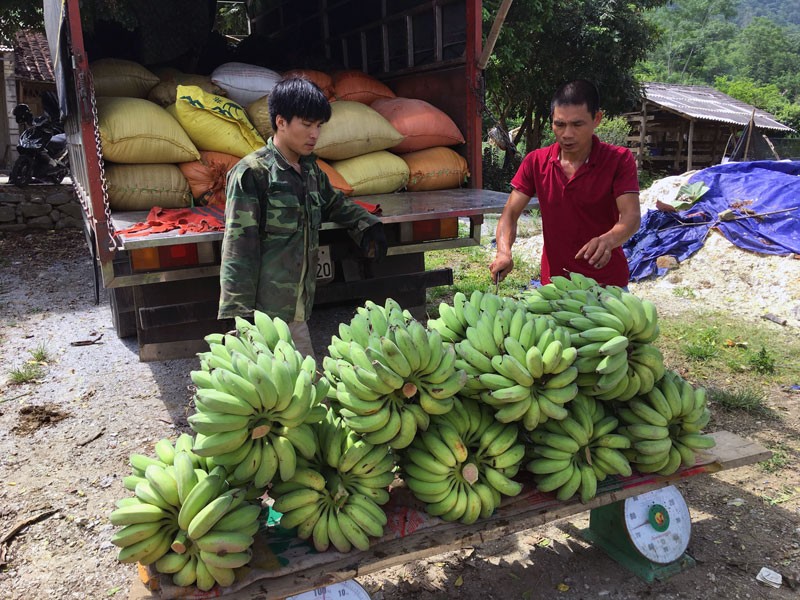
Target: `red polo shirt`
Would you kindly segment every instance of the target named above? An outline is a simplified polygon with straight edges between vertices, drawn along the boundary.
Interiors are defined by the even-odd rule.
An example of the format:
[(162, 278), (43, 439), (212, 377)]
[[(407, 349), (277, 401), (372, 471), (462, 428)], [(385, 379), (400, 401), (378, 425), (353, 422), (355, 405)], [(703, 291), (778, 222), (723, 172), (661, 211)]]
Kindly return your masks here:
[(591, 239), (609, 231), (620, 220), (615, 198), (627, 193), (638, 193), (639, 189), (635, 159), (628, 149), (604, 143), (593, 135), (592, 151), (586, 161), (569, 180), (560, 165), (558, 144), (535, 150), (526, 156), (511, 183), (514, 188), (529, 197), (537, 196), (542, 218), (544, 245), (541, 262), (541, 280), (543, 284), (549, 283), (551, 275), (566, 275), (570, 272), (578, 272), (595, 279), (603, 285), (627, 286), (629, 276), (628, 264), (621, 247), (613, 249), (610, 261), (601, 269), (592, 268), (586, 260), (574, 258), (583, 245)]

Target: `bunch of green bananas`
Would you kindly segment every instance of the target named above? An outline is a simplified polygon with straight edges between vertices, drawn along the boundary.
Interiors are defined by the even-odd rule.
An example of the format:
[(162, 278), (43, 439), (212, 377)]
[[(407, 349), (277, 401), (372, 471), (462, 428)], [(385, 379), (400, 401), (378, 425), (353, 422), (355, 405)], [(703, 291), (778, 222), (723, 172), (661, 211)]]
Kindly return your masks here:
[(627, 452), (630, 460), (638, 471), (648, 473), (653, 472), (663, 475), (671, 475), (682, 465), (689, 467), (695, 465), (695, 451), (709, 449), (715, 445), (714, 439), (701, 433), (710, 420), (710, 412), (707, 407), (705, 388), (695, 388), (673, 371), (667, 370), (664, 376), (646, 395), (635, 398), (621, 405), (617, 411), (625, 426), (618, 429), (620, 433), (631, 439), (632, 447)]
[(388, 445), (372, 445), (356, 434), (330, 410), (323, 421), (313, 426), (319, 450), (311, 460), (303, 460), (292, 479), (274, 485), (269, 492), (276, 499), (272, 508), (282, 513), (281, 526), (290, 529), (296, 528), (300, 539), (311, 539), (317, 551), (326, 551), (332, 544), (339, 552), (348, 552), (354, 547), (360, 550), (369, 549), (369, 537), (381, 537), (388, 518), (380, 506), (389, 500), (388, 488), (394, 479), (395, 460)]
[(573, 272), (570, 277), (558, 276), (552, 278), (550, 284), (526, 292), (524, 299), (531, 312), (548, 315), (570, 331), (572, 345), (578, 349), (579, 357), (575, 364), (580, 373), (576, 380), (583, 393), (597, 397), (602, 400), (626, 400), (648, 392), (664, 373), (663, 355), (651, 343), (658, 337), (659, 327), (655, 305), (647, 299), (642, 299), (616, 286), (600, 287), (595, 280)]
[(194, 437), (186, 433), (181, 433), (174, 443), (165, 438), (160, 440), (154, 445), (155, 457), (138, 453), (130, 454), (129, 463), (132, 468), (132, 473), (123, 478), (123, 487), (132, 492), (140, 482), (146, 481), (145, 475), (147, 467), (154, 465), (164, 468), (172, 468), (175, 456), (179, 452), (187, 452), (191, 458), (195, 468), (209, 471), (215, 466), (212, 461), (193, 453)]
[(627, 476), (632, 473), (630, 464), (621, 450), (630, 447), (630, 441), (627, 437), (617, 434), (618, 420), (615, 416), (606, 414), (603, 402), (579, 393), (569, 406), (569, 416), (559, 421), (549, 420), (540, 428), (528, 434), (530, 442), (527, 470), (535, 474), (538, 490), (545, 492), (555, 491), (558, 499), (565, 502), (578, 492), (583, 503), (587, 502), (596, 495), (598, 481), (602, 481), (609, 475), (619, 475)]
[(456, 343), (466, 339), (466, 331), (469, 326), (474, 325), (481, 313), (487, 313), (493, 316), (498, 310), (505, 308), (513, 310), (517, 308), (518, 303), (515, 299), (508, 297), (501, 297), (496, 295), (475, 290), (468, 299), (464, 293), (459, 291), (454, 294), (452, 305), (442, 302), (439, 306), (439, 317), (435, 319), (428, 319), (427, 328), (437, 331), (445, 342)]
[(250, 561), (250, 547), (259, 525), (260, 506), (247, 503), (244, 488), (229, 488), (224, 467), (215, 467), (209, 472), (196, 466), (196, 457), (190, 451), (178, 450), (168, 457), (163, 439), (158, 445), (160, 458), (171, 458), (170, 465), (151, 458), (146, 467), (141, 455), (132, 455), (131, 460), (137, 470), (144, 467), (144, 476), (134, 489), (135, 496), (117, 501), (117, 507), (110, 515), (111, 524), (123, 527), (112, 536), (111, 542), (121, 548), (118, 558), (121, 562), (138, 562), (144, 565), (153, 564), (158, 572), (173, 573), (176, 585), (190, 585), (196, 582), (200, 589), (209, 590), (216, 582), (225, 587), (233, 583), (235, 569)]
[(331, 395), (337, 404), (338, 411), (352, 429), (364, 435), (367, 441), (374, 444), (388, 443), (394, 448), (403, 448), (409, 444), (419, 429), (426, 429), (430, 414), (441, 414), (451, 409), (454, 395), (462, 388), (466, 380), (466, 373), (455, 369), (455, 353), (449, 344), (444, 344), (438, 331), (430, 331), (400, 308), (395, 301), (388, 299), (384, 308), (371, 302), (361, 307), (350, 323), (339, 327), (340, 337), (334, 336), (329, 347), (330, 355), (323, 360), (323, 373), (331, 385)]
[(283, 480), (291, 478), (297, 459), (297, 453), (309, 457), (314, 453), (313, 435), (306, 424), (322, 419), (325, 409), (319, 403), (328, 394), (328, 380), (320, 379), (315, 385), (316, 363), (312, 356), (303, 358), (294, 348), (287, 325), (278, 318), (272, 319), (257, 311), (254, 316), (255, 325), (239, 317), (236, 321), (238, 335), (227, 334), (207, 336), (211, 351), (200, 355), (202, 369), (190, 373), (197, 388), (194, 399), (197, 412), (187, 418), (196, 435), (193, 450), (196, 454), (213, 459), (213, 464), (225, 466), (232, 485), (252, 484), (262, 491), (278, 473)]
[(572, 400), (579, 388), (575, 382), (578, 375), (577, 369), (572, 365), (577, 356), (577, 350), (571, 344), (568, 330), (555, 324), (549, 317), (531, 315), (524, 307), (499, 309), (493, 316), (487, 312), (481, 313), (474, 324), (466, 329), (467, 338), (454, 345), (459, 358), (455, 365), (465, 370), (470, 377), (461, 395), (480, 399), (496, 409), (495, 418), (502, 423), (521, 421), (526, 429), (532, 430), (547, 418), (560, 419), (566, 415), (564, 404)]
[(521, 492), (523, 486), (512, 479), (517, 473), (525, 454), (525, 446), (518, 442), (518, 428), (516, 424), (504, 424), (495, 420), (491, 409), (477, 401), (465, 398), (456, 400), (452, 411), (445, 415), (433, 417), (430, 428), (415, 439), (413, 443), (401, 453), (401, 468), (405, 482), (416, 498), (425, 503), (427, 512), (448, 521), (458, 521), (468, 524), (491, 515), (500, 503), (501, 495), (514, 496)]

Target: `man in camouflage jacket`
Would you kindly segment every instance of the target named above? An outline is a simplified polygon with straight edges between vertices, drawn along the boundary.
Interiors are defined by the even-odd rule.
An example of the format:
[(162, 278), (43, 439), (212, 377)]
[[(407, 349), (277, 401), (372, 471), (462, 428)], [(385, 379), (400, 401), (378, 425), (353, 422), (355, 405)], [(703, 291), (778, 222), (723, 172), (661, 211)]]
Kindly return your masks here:
[(264, 147), (244, 157), (227, 175), (225, 232), (222, 247), (220, 279), (221, 293), (218, 317), (222, 319), (240, 316), (249, 318), (256, 309), (289, 323), (298, 351), (313, 355), (307, 324), (314, 303), (319, 230), (322, 222), (329, 220), (345, 226), (354, 240), (366, 252), (372, 246), (378, 259), (386, 254), (386, 241), (380, 220), (333, 188), (327, 177), (316, 164), (313, 152), (322, 124), (331, 118), (330, 105), (322, 92), (311, 82), (297, 77), (279, 82), (270, 94), (269, 106), (274, 135)]

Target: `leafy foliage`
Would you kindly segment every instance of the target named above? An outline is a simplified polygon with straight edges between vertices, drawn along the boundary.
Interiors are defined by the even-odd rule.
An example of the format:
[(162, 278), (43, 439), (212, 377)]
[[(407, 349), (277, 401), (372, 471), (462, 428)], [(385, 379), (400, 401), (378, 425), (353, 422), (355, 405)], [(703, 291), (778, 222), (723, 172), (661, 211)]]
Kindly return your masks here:
[[(601, 2), (589, 0), (517, 0), (511, 7), (486, 72), (486, 79), (489, 107), (504, 127), (513, 119), (521, 120), (520, 137), (526, 136), (526, 146), (529, 150), (539, 147), (550, 115), (550, 100), (555, 89), (564, 82), (581, 77), (597, 82), (603, 109), (610, 114), (618, 114), (627, 108), (640, 91), (633, 75), (633, 67), (645, 54), (654, 41), (653, 28), (645, 19), (644, 10), (662, 4), (664, 0), (651, 0), (635, 3)], [(501, 0), (484, 0), (484, 29), (488, 31)]]
[(0, 0), (0, 45), (13, 46), (14, 37), (17, 32), (24, 29), (44, 30), (42, 3), (29, 0)]

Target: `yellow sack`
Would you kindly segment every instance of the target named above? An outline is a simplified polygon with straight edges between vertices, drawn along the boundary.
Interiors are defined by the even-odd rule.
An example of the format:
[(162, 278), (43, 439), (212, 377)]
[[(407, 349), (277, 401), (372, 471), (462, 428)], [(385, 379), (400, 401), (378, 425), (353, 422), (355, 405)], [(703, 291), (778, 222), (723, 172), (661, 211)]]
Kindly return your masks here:
[(200, 155), (195, 146), (177, 121), (163, 108), (145, 99), (116, 97), (97, 97), (97, 108), (100, 134), (104, 159), (111, 162), (122, 163), (177, 163), (198, 160)]
[(323, 126), (314, 151), (321, 158), (328, 160), (342, 160), (390, 148), (402, 142), (404, 138), (384, 117), (365, 104), (353, 101), (338, 101), (331, 103), (332, 115), (330, 120)]
[(268, 101), (269, 95), (267, 94), (247, 106), (247, 113), (259, 134), (266, 140), (274, 134), (269, 113)]
[(163, 80), (150, 90), (147, 99), (155, 103), (165, 107), (176, 102), (177, 92), (178, 85), (194, 85), (199, 87), (207, 93), (225, 96), (224, 90), (212, 82), (209, 77), (200, 75), (179, 73), (172, 75), (171, 79)]
[(104, 169), (108, 185), (109, 203), (112, 210), (121, 211), (137, 211), (148, 210), (155, 206), (166, 208), (180, 208), (190, 206), (192, 198), (189, 183), (176, 165), (168, 164), (113, 165), (107, 164)]
[(140, 64), (127, 60), (111, 58), (105, 58), (92, 62), (90, 65), (96, 96), (104, 96), (146, 98), (151, 89), (159, 83), (159, 77)]
[(406, 162), (398, 156), (386, 151), (378, 151), (347, 159), (333, 162), (330, 165), (342, 176), (353, 189), (353, 196), (359, 196), (375, 194), (391, 193), (403, 188), (408, 181), (409, 171)]
[(233, 155), (240, 158), (264, 146), (265, 142), (250, 122), (242, 106), (227, 98), (207, 93), (197, 86), (188, 86), (178, 85), (175, 111), (179, 123), (200, 150), (220, 152)]
[(448, 147), (434, 147), (400, 155), (409, 167), (409, 179), (407, 187), (407, 191), (427, 191), (447, 189), (460, 187), (469, 176), (467, 161), (460, 155)]

